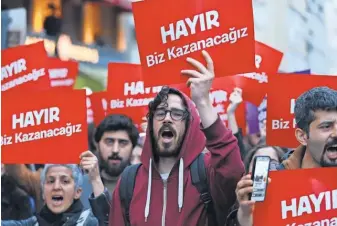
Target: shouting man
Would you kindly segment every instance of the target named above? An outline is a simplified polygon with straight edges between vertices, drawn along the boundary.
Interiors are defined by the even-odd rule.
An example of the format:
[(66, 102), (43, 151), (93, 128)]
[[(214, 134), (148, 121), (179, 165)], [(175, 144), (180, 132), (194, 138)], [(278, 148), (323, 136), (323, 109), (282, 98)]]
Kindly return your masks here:
[(206, 206), (200, 198), (200, 194), (191, 181), (191, 165), (206, 147), (209, 151), (204, 157), (204, 163), (210, 192), (217, 215), (216, 220), (220, 226), (224, 224), (223, 216), (235, 202), (235, 186), (244, 172), (244, 169), (236, 139), (226, 127), (214, 110), (209, 97), (209, 93), (214, 77), (214, 68), (212, 60), (208, 53), (203, 50), (203, 55), (207, 63), (207, 67), (194, 59), (188, 58), (187, 61), (198, 70), (183, 70), (182, 73), (190, 77), (187, 83), (191, 90), (191, 95), (193, 102), (184, 94), (173, 88), (164, 87), (149, 105), (147, 134), (141, 158), (142, 163), (137, 172), (134, 187), (134, 191), (129, 210), (127, 215), (125, 208), (121, 203), (121, 197), (120, 190), (121, 182), (120, 180), (113, 194), (109, 225), (175, 225), (179, 226), (186, 225), (210, 225), (211, 220), (206, 212)]
[[(305, 169), (323, 167), (337, 167), (337, 91), (326, 87), (316, 87), (304, 93), (296, 100), (295, 109), (295, 116), (297, 127), (295, 134), (300, 146), (295, 150), (287, 153), (283, 162), (279, 165), (278, 170), (282, 170)], [(234, 226), (234, 225), (249, 226), (253, 226), (253, 213), (254, 201), (249, 200), (249, 195), (253, 190), (253, 182), (250, 175), (245, 175), (240, 181), (237, 186), (237, 197), (239, 204), (239, 208), (231, 213), (228, 218), (227, 225)]]

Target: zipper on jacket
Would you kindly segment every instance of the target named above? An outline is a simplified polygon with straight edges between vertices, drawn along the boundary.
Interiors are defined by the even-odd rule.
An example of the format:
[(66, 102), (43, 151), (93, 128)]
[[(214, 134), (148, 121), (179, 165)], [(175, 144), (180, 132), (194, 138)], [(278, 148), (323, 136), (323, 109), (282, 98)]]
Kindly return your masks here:
[(163, 180), (164, 185), (163, 190), (163, 203), (162, 218), (162, 226), (165, 226), (166, 211), (167, 203), (167, 180)]

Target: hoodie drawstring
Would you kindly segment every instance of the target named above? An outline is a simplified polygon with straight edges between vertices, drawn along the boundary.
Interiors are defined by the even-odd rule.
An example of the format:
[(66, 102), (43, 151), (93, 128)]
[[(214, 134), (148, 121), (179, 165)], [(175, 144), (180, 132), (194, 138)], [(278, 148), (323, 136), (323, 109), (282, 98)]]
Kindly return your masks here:
[(178, 205), (179, 211), (180, 213), (183, 205), (183, 187), (184, 179), (183, 181), (184, 171), (184, 163), (182, 157), (179, 162), (179, 176), (178, 181), (179, 179), (178, 186)]
[[(178, 205), (179, 211), (180, 213), (183, 206), (183, 203), (184, 199), (183, 195), (184, 171), (184, 162), (182, 158), (179, 161), (179, 169), (178, 188)], [(149, 213), (151, 197), (152, 177), (152, 159), (150, 159), (149, 166), (149, 176), (148, 181), (147, 196), (145, 210), (145, 221), (146, 223), (149, 215)]]
[(147, 219), (149, 215), (150, 201), (151, 197), (151, 193), (152, 177), (152, 159), (150, 159), (149, 166), (149, 174), (148, 183), (147, 196), (145, 210), (145, 222), (147, 222)]

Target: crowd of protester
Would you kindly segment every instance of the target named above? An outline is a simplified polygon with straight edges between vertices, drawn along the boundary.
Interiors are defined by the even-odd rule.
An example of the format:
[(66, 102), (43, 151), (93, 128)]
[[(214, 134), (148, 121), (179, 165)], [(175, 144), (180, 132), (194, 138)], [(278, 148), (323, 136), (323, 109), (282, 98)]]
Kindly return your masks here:
[[(318, 87), (307, 91), (296, 100), (295, 115), (298, 128), (295, 135), (300, 145), (294, 149), (282, 147), (268, 146), (265, 142), (266, 131), (263, 126), (258, 134), (244, 136), (242, 132), (245, 128), (239, 128), (235, 116), (236, 108), (243, 103), (242, 90), (236, 88), (230, 96), (230, 104), (227, 109), (228, 119), (228, 128), (220, 119), (209, 100), (209, 93), (214, 75), (212, 60), (208, 54), (204, 53), (207, 67), (195, 61), (190, 62), (197, 70), (185, 72), (192, 77), (189, 83), (191, 91), (191, 99), (178, 90), (165, 86), (149, 105), (147, 118), (142, 127), (146, 132), (141, 134), (128, 116), (116, 114), (107, 116), (98, 126), (89, 125), (88, 146), (91, 150), (84, 150), (80, 157), (80, 164), (54, 164), (38, 165), (10, 164), (2, 165), (2, 186), (1, 213), (2, 225), (129, 225), (144, 225), (148, 222), (152, 225), (208, 225), (249, 226), (253, 225), (253, 217), (254, 201), (249, 200), (249, 193), (253, 191), (251, 176), (253, 159), (257, 156), (269, 156), (271, 160), (270, 170), (289, 170), (302, 168), (337, 167), (337, 159), (331, 159), (326, 153), (336, 151), (337, 139), (337, 91), (324, 87)], [(196, 161), (203, 166), (207, 177), (206, 185), (195, 184), (192, 167)], [(200, 192), (199, 187), (207, 189)], [(133, 168), (135, 175), (130, 174)]]

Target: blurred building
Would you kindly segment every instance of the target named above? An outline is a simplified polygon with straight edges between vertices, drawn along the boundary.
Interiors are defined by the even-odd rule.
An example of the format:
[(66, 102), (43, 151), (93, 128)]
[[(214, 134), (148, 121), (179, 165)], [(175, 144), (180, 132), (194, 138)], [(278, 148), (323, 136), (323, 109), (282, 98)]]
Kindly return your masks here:
[[(33, 43), (44, 38), (47, 52), (53, 56), (57, 53), (61, 59), (73, 59), (81, 62), (80, 71), (85, 73), (104, 84), (106, 79), (106, 66), (110, 61), (140, 63), (138, 52), (130, 0), (3, 0), (1, 4), (6, 4), (8, 8), (24, 7), (27, 12), (27, 36), (26, 43)], [(337, 0), (252, 0), (254, 8), (255, 33), (256, 39), (284, 52), (284, 57), (280, 67), (280, 71), (289, 72), (311, 69), (312, 73), (321, 74), (337, 74)], [(47, 36), (43, 28), (44, 20), (52, 13), (48, 6), (51, 2), (57, 7), (56, 14), (62, 21), (61, 31), (62, 36), (58, 38)], [(56, 46), (60, 47), (60, 52), (55, 52)]]
[(275, 0), (253, 0), (254, 10), (255, 33), (256, 39), (265, 43), (283, 52), (284, 56), (282, 63), (280, 67), (280, 71), (287, 72), (299, 71), (309, 69), (315, 74), (337, 74), (337, 8), (337, 0), (285, 0), (281, 1)]
[[(27, 15), (27, 31), (26, 44), (33, 43), (44, 39), (46, 50), (50, 56), (57, 56), (65, 60), (73, 59), (80, 62), (80, 67), (83, 77), (88, 77), (97, 81), (104, 86), (106, 85), (107, 66), (108, 62), (122, 62), (139, 63), (139, 57), (134, 32), (134, 28), (133, 17), (131, 11), (131, 2), (127, 0), (2, 0), (2, 6), (10, 9), (22, 7), (26, 9)], [(61, 23), (60, 30), (60, 36), (48, 35), (44, 26), (45, 19), (53, 14), (49, 4), (55, 5), (55, 17), (60, 19)], [(50, 24), (53, 32), (56, 28), (56, 22), (52, 19)]]

